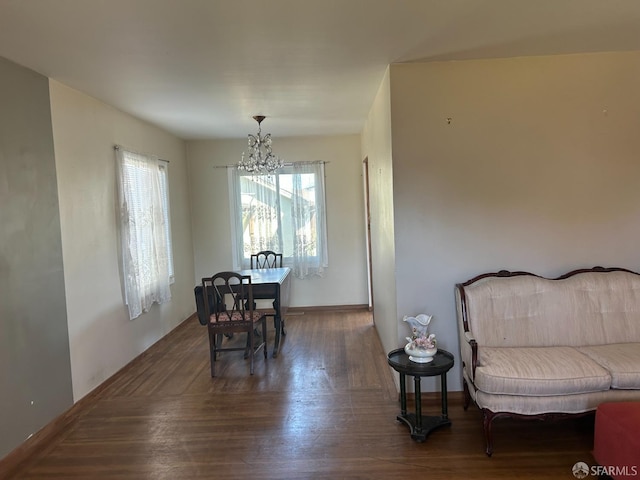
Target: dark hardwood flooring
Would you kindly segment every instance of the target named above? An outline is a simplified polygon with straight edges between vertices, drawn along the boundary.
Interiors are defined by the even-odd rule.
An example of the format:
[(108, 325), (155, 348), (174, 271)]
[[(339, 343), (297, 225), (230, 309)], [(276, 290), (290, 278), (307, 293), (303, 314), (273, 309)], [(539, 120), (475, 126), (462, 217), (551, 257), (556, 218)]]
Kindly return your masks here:
[[(75, 413), (67, 426), (8, 476), (0, 473), (0, 478), (17, 479), (157, 480), (234, 479), (303, 479), (307, 478), (354, 479), (426, 478), (431, 479), (572, 479), (571, 467), (580, 460), (592, 465), (593, 416), (554, 422), (499, 420), (494, 424), (494, 457), (485, 456), (480, 412), (475, 406), (463, 411), (461, 392), (449, 392), (449, 413), (453, 424), (433, 432), (423, 444), (411, 440), (406, 426), (395, 421), (400, 407), (392, 375), (368, 311), (346, 311), (290, 316), (287, 320), (288, 331), (277, 359), (256, 357), (255, 375), (250, 377), (248, 364), (240, 352), (222, 352), (218, 360), (216, 378), (210, 378), (207, 332), (194, 318), (187, 321), (110, 380), (105, 388)], [(423, 414), (439, 414), (439, 394), (423, 395)], [(273, 324), (269, 325), (269, 354), (273, 346)]]

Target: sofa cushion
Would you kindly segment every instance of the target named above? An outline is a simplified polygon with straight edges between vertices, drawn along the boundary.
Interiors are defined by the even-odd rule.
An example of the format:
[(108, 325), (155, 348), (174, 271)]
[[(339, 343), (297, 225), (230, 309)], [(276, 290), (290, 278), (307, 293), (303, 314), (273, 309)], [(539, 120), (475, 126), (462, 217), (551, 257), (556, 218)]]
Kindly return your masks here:
[(624, 343), (622, 344), (615, 344), (585, 347), (579, 347), (580, 351), (608, 370), (611, 376), (611, 388), (622, 389), (640, 389), (640, 343)]
[(545, 396), (586, 393), (610, 389), (611, 377), (607, 370), (573, 347), (543, 347), (495, 348), (485, 347), (480, 351), (479, 365), (476, 370), (474, 383), (478, 389), (484, 392), (510, 395)]

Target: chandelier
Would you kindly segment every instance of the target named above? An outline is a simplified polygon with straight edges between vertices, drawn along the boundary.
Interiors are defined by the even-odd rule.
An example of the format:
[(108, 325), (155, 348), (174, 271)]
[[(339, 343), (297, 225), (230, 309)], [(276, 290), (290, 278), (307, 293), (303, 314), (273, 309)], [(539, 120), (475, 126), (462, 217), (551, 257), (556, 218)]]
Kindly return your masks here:
[(263, 174), (270, 174), (284, 165), (284, 161), (278, 156), (273, 154), (271, 146), (272, 142), (271, 133), (261, 136), (261, 129), (260, 124), (266, 117), (261, 115), (253, 116), (253, 118), (258, 124), (258, 130), (257, 135), (248, 134), (248, 150), (249, 152), (248, 159), (245, 159), (245, 152), (242, 153), (242, 158), (238, 165), (239, 169), (250, 173)]

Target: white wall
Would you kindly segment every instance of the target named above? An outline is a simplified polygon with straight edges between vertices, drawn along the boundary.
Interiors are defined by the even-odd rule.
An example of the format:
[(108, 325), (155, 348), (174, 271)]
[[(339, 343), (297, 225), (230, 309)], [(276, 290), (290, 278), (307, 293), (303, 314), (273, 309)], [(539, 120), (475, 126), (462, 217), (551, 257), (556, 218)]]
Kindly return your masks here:
[[(289, 162), (322, 160), (330, 163), (325, 164), (329, 265), (322, 278), (292, 279), (290, 307), (368, 304), (366, 248), (364, 221), (363, 185), (359, 136), (354, 135), (341, 136), (274, 138), (274, 152)], [(230, 140), (189, 141), (187, 145), (190, 168), (190, 185), (193, 210), (193, 231), (195, 266), (194, 285), (200, 283), (202, 277), (219, 271), (233, 268), (230, 234), (230, 217), (227, 169), (213, 167), (235, 164), (246, 149), (246, 138)]]
[[(454, 285), (478, 274), (501, 269), (526, 270), (552, 278), (573, 269), (598, 265), (640, 269), (640, 134), (640, 52), (617, 53), (393, 65), (391, 69), (391, 115), (393, 154), (393, 190), (398, 294), (397, 301), (398, 323), (403, 314), (425, 312), (435, 315), (430, 329), (438, 335), (440, 346), (454, 353), (458, 363), (450, 377), (450, 389), (461, 389), (458, 343), (454, 304)], [(397, 346), (405, 344), (402, 328), (397, 339)]]
[[(184, 141), (55, 81), (50, 81), (50, 92), (62, 235), (62, 244), (74, 402), (77, 401), (158, 340), (194, 312), (193, 287), (193, 264), (187, 166)], [(116, 202), (115, 160), (113, 147), (116, 143), (138, 151), (152, 153), (169, 161), (169, 189), (176, 282), (172, 287), (172, 301), (161, 306), (155, 305), (150, 312), (130, 321), (124, 304), (119, 270)]]

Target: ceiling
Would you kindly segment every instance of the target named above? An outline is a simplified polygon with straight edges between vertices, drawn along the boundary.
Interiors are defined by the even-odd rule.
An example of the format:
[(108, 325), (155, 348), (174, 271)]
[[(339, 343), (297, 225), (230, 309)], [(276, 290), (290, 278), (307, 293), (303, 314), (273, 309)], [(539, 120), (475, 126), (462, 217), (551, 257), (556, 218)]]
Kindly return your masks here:
[(276, 136), (321, 135), (360, 133), (387, 66), (395, 62), (431, 61), (608, 51), (640, 50), (640, 0), (129, 0), (0, 0), (0, 55), (167, 130), (184, 139), (243, 137), (257, 129), (252, 115), (267, 115), (262, 128)]

